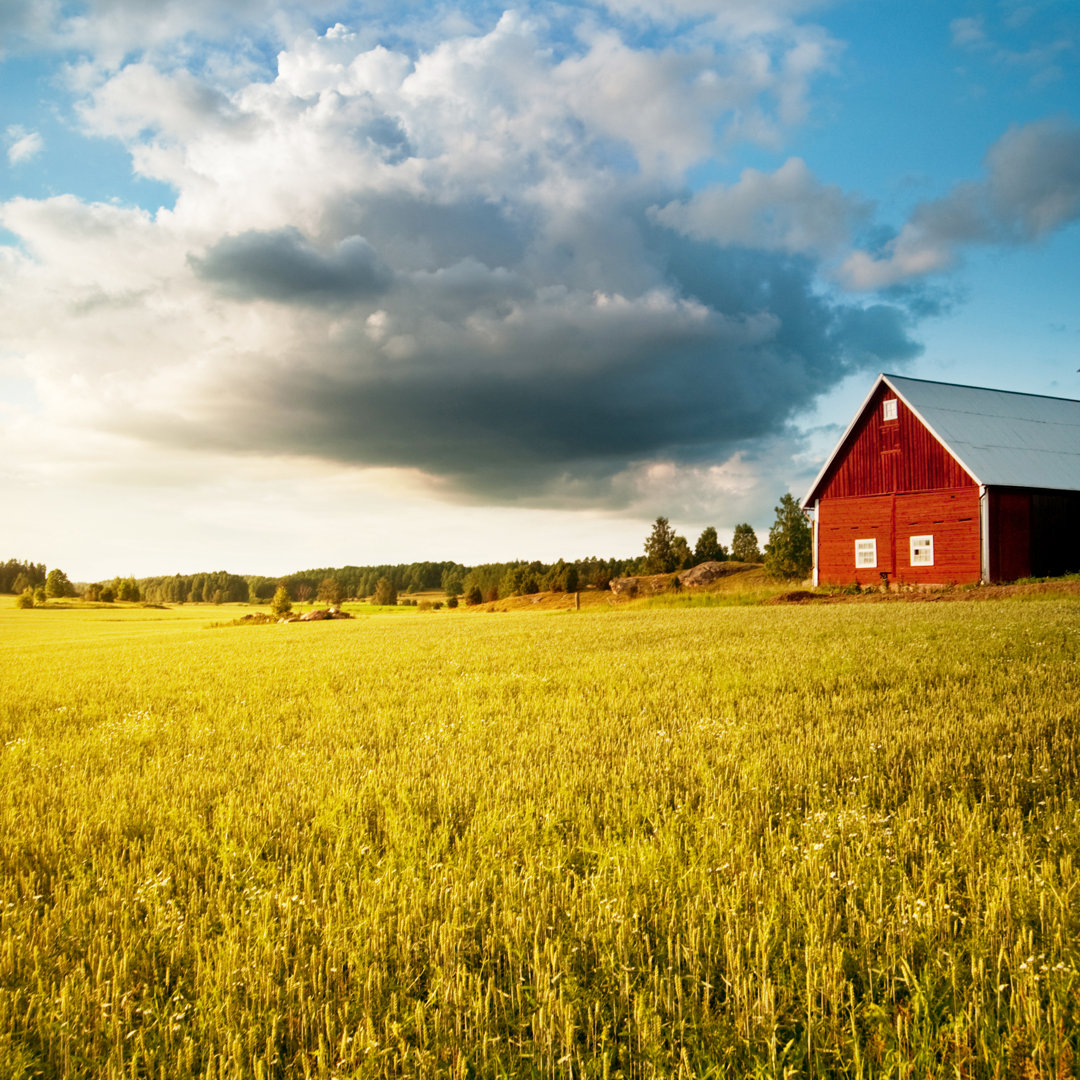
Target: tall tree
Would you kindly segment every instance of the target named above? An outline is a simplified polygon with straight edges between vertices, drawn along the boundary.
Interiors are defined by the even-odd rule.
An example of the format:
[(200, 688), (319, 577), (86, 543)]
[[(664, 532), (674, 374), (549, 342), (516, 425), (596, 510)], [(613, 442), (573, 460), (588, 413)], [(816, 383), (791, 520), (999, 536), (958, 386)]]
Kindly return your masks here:
[(321, 602), (333, 605), (339, 604), (341, 600), (341, 590), (336, 580), (332, 577), (325, 577), (320, 583), (318, 588), (317, 599)]
[(743, 562), (760, 562), (762, 557), (758, 544), (758, 539), (754, 530), (749, 523), (740, 523), (735, 526), (732, 543), (731, 553), (732, 559)]
[(49, 577), (45, 577), (45, 595), (51, 598), (59, 596), (71, 596), (75, 591), (63, 570), (58, 570), (54, 567), (49, 573)]
[(812, 567), (812, 536), (810, 526), (797, 501), (790, 493), (785, 493), (775, 510), (776, 518), (770, 530), (769, 539), (765, 548), (765, 569), (771, 576), (793, 579), (801, 579), (806, 577)]
[(375, 588), (374, 597), (374, 604), (382, 606), (393, 606), (397, 604), (397, 590), (391, 578), (387, 576), (384, 576), (379, 578)]
[(676, 535), (672, 542), (672, 557), (674, 564), (672, 569), (677, 570), (686, 569), (694, 565), (693, 554), (685, 537), (681, 535)]
[(719, 541), (716, 529), (712, 526), (708, 526), (703, 530), (696, 543), (694, 551), (694, 559), (695, 565), (709, 561), (723, 561), (727, 559), (727, 551)]
[(645, 540), (646, 574), (668, 573), (675, 569), (676, 561), (673, 546), (675, 539), (675, 533), (667, 518), (661, 516), (656, 519), (649, 537)]

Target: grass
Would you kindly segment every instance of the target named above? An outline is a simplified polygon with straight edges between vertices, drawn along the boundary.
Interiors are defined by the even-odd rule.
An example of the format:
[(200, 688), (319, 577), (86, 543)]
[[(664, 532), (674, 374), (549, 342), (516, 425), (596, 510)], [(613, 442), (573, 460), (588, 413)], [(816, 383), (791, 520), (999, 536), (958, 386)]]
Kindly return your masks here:
[(1011, 602), (595, 610), (480, 618), (369, 615), (342, 622), (205, 629), (211, 608), (16, 611), (0, 600), (0, 1075), (7, 1077), (364, 1077), (1075, 1076), (1080, 1034), (1080, 733), (1077, 729), (1079, 601), (1052, 598), (1036, 605)]

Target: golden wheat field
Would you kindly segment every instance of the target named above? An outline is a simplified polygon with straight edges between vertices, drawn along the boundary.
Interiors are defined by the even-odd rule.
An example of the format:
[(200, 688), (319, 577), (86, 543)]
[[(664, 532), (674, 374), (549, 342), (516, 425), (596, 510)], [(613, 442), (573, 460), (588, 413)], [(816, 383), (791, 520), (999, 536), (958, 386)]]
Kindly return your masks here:
[(365, 614), (350, 622), (209, 628), (211, 609), (0, 610), (0, 1076), (113, 1078), (456, 1077), (1075, 1077), (1080, 1057), (1080, 604), (1073, 598), (1024, 601), (477, 614)]

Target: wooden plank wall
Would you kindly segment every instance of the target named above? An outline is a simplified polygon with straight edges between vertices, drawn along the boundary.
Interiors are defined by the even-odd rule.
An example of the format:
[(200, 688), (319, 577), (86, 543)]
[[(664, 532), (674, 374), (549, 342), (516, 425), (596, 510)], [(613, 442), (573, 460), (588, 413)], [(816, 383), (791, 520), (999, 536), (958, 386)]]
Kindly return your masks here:
[(974, 481), (907, 407), (901, 399), (897, 401), (897, 420), (882, 421), (882, 401), (897, 396), (883, 384), (868, 404), (820, 489), (819, 499), (843, 498), (977, 486)]
[[(891, 582), (903, 584), (938, 584), (978, 582), (981, 572), (979, 492), (976, 486), (919, 493), (826, 499), (819, 503), (818, 540), (819, 579), (822, 584), (842, 585), (857, 582), (861, 585), (879, 585), (881, 571), (888, 571)], [(934, 566), (910, 566), (910, 537), (931, 534), (934, 538)], [(855, 568), (855, 539), (877, 540), (878, 565), (874, 568)]]

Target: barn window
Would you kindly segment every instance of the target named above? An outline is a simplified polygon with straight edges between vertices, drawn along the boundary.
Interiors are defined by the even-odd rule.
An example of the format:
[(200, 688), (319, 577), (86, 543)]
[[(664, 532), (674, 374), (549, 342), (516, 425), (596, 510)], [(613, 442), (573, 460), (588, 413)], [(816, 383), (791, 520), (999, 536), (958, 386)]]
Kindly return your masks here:
[(877, 566), (876, 539), (855, 539), (855, 568), (873, 568)]
[(931, 534), (921, 536), (911, 536), (910, 541), (910, 566), (934, 565), (933, 538)]
[(883, 413), (882, 417), (883, 421), (897, 420), (897, 399), (892, 398), (883, 400)]

